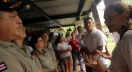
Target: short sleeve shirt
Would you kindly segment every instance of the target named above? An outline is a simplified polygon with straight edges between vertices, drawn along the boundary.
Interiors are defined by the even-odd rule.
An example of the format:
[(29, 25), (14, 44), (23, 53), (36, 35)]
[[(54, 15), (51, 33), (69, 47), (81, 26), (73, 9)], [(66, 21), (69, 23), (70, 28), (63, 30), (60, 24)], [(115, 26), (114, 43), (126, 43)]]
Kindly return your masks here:
[[(96, 50), (98, 46), (103, 46), (103, 51), (101, 52), (105, 52), (105, 47), (106, 43), (105, 38), (103, 32), (99, 31), (101, 30), (95, 29), (90, 33), (87, 33), (83, 38), (84, 43), (84, 47), (87, 47), (90, 53), (92, 53)], [(95, 59), (99, 60), (104, 64), (108, 64), (108, 63), (107, 59), (105, 59), (101, 57), (98, 55), (94, 57)]]
[(2, 41), (0, 41), (0, 63), (4, 63), (3, 62), (5, 63), (5, 67), (6, 67), (8, 68), (2, 71), (2, 70), (1, 68), (0, 72), (40, 72), (36, 66), (31, 59), (32, 58), (27, 56), (29, 55), (26, 55), (26, 54), (21, 48), (17, 46), (13, 43), (6, 42)]
[(57, 65), (55, 53), (55, 51), (52, 46), (52, 43), (50, 42), (48, 42), (48, 47), (44, 47), (44, 50), (48, 52), (52, 58), (56, 65)]
[[(84, 47), (87, 47), (90, 52), (91, 53), (92, 53), (96, 50), (98, 46), (100, 46), (104, 45), (105, 47), (106, 43), (104, 35), (100, 30), (94, 29), (91, 33), (87, 33), (83, 38), (84, 43)], [(103, 52), (105, 52), (105, 48), (103, 48)]]
[[(56, 50), (64, 51), (65, 50), (71, 49), (72, 50), (70, 45), (69, 45), (65, 42), (61, 43), (57, 43), (59, 44), (57, 45)], [(61, 54), (59, 54), (60, 58), (64, 58), (70, 56), (70, 51), (66, 52)]]
[(48, 52), (44, 50), (42, 51), (45, 53), (42, 53), (36, 49), (34, 51), (37, 53), (38, 57), (38, 58), (35, 56), (34, 55), (35, 61), (35, 62), (37, 66), (38, 67), (42, 66), (42, 67), (44, 71), (44, 72), (48, 72), (54, 70), (55, 68), (55, 66), (53, 62), (52, 58)]

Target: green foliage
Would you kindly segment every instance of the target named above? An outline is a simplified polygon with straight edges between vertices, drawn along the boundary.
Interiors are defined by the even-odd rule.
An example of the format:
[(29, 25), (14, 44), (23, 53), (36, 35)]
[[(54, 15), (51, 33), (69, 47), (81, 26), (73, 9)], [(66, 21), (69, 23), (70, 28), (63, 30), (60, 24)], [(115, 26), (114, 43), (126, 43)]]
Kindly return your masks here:
[(122, 0), (122, 2), (127, 3), (127, 1), (129, 1), (131, 6), (132, 4), (132, 0)]
[(69, 26), (67, 27), (63, 27), (64, 31), (60, 32), (63, 33), (64, 38), (65, 36), (67, 31), (69, 28), (73, 31), (70, 31), (70, 33), (74, 31), (75, 27), (73, 26)]
[(105, 29), (108, 27), (106, 25), (102, 25), (102, 28)]
[(132, 5), (132, 0), (130, 0), (130, 4)]

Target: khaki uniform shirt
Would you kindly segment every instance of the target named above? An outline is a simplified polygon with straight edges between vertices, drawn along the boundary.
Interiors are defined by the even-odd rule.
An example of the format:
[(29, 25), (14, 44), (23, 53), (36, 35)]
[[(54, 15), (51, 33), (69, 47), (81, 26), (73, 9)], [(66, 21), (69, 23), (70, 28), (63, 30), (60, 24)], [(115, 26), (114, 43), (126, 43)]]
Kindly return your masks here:
[(15, 46), (16, 44), (17, 48), (20, 48), (21, 53), (28, 58), (34, 62), (34, 60), (32, 56), (24, 44), (21, 48), (18, 44), (15, 43)]
[(44, 50), (48, 52), (52, 58), (56, 66), (57, 66), (56, 58), (55, 53), (55, 51), (52, 46), (52, 43), (48, 42), (48, 47), (44, 47)]
[(0, 41), (0, 64), (4, 65), (3, 66), (3, 70), (2, 68), (0, 68), (0, 72), (40, 72), (36, 66), (33, 62), (31, 58), (31, 56), (29, 56), (27, 51), (23, 52), (25, 51), (23, 50), (19, 47), (17, 46), (13, 43), (6, 42)]
[(45, 52), (43, 53), (42, 53), (36, 49), (33, 51), (36, 52), (39, 58), (38, 58), (35, 56), (34, 55), (35, 62), (37, 66), (37, 67), (41, 67), (41, 65), (44, 71), (45, 72), (50, 72), (54, 70), (55, 68), (52, 58), (49, 53), (43, 50)]

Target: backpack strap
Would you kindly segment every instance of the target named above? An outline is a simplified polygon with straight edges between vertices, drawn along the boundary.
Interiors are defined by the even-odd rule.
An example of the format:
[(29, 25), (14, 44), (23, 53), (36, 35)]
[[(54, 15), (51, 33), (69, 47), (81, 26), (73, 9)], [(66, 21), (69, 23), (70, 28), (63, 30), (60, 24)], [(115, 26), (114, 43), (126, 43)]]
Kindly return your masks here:
[(39, 57), (37, 53), (33, 51), (30, 53), (39, 59)]

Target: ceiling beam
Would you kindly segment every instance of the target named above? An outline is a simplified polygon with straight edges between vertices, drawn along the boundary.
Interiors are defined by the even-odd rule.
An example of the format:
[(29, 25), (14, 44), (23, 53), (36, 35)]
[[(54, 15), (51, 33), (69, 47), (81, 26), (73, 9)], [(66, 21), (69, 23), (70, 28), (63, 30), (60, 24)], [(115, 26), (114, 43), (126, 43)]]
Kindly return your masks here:
[[(68, 14), (57, 15), (51, 16), (49, 17), (53, 20), (58, 19), (68, 18), (72, 17), (76, 17), (77, 15), (77, 13), (70, 13)], [(36, 22), (47, 21), (49, 20), (44, 17), (38, 17), (40, 18), (27, 19), (22, 19), (23, 23), (24, 24), (33, 23)]]
[[(32, 25), (28, 25), (25, 27), (29, 27), (38, 28), (48, 29), (55, 28), (60, 28), (60, 26), (56, 26), (52, 27), (43, 26), (39, 25), (41, 26)], [(69, 24), (67, 25), (62, 25), (62, 27), (74, 26), (74, 24)]]
[(25, 3), (30, 5), (31, 9), (32, 9), (37, 12), (44, 16), (46, 18), (50, 20), (49, 15), (46, 13), (34, 3), (32, 1), (28, 0), (23, 0)]
[[(74, 26), (74, 24), (69, 24), (67, 25), (62, 25), (62, 27)], [(48, 29), (57, 28), (61, 28), (59, 26), (56, 26), (52, 27), (48, 27)]]
[(44, 17), (41, 17), (39, 18), (27, 19), (22, 19), (24, 25), (26, 25), (32, 23), (44, 21), (48, 21), (49, 20)]
[(81, 17), (81, 15), (83, 12), (83, 8), (85, 4), (86, 0), (80, 0), (80, 1), (77, 13), (79, 17), (80, 15)]
[[(78, 11), (77, 13), (69, 13), (70, 14), (54, 15), (54, 16), (49, 16), (43, 11), (40, 8), (37, 10), (40, 11), (42, 13), (47, 16), (46, 17), (45, 16), (44, 17), (39, 17), (39, 18), (32, 18), (32, 19), (22, 19), (23, 20), (23, 24), (27, 25), (32, 23), (35, 23), (35, 22), (48, 21), (50, 19), (50, 20), (55, 20), (56, 19), (70, 18), (70, 17), (79, 17), (80, 14), (81, 16), (88, 15), (91, 12), (91, 9), (89, 9), (88, 11), (84, 11), (83, 13), (82, 10), (84, 4), (83, 3), (85, 3), (85, 0), (80, 0)], [(91, 6), (92, 9), (92, 6), (97, 5), (101, 0), (95, 0), (94, 4), (92, 4), (92, 6)], [(55, 24), (59, 24), (56, 21)], [(39, 7), (36, 7), (37, 5), (35, 7), (35, 9)], [(33, 4), (34, 6), (35, 4)], [(33, 7), (31, 6), (31, 7)], [(49, 17), (47, 18), (47, 17)], [(27, 1), (27, 0), (26, 0)], [(29, 0), (28, 1), (29, 1)], [(62, 25), (61, 26), (62, 26)]]
[[(92, 7), (97, 5), (102, 1), (100, 0), (95, 0), (95, 1), (91, 6), (91, 8), (94, 8)], [(91, 11), (91, 9), (90, 9), (87, 11), (88, 15)]]
[[(46, 19), (51, 20), (51, 19), (47, 13), (45, 12), (39, 7), (34, 3), (29, 0), (22, 0), (27, 4), (29, 4), (31, 8), (45, 17)], [(52, 21), (59, 26), (61, 26), (61, 24), (59, 24), (55, 21)]]
[(39, 26), (31, 25), (29, 25), (25, 27), (29, 27), (38, 28), (44, 29), (48, 29), (47, 28), (46, 26)]
[(77, 15), (77, 13), (70, 13), (68, 14), (57, 15), (51, 16), (49, 17), (54, 20), (57, 19), (61, 19), (65, 18), (76, 17)]
[(96, 1), (92, 4), (90, 9), (87, 10), (89, 11), (85, 11), (81, 14), (84, 15), (88, 15), (91, 11), (92, 8), (94, 8), (92, 7), (97, 5), (102, 1), (100, 0), (94, 0)]

